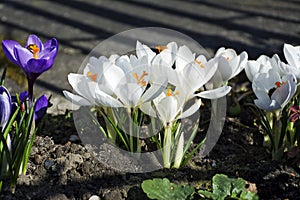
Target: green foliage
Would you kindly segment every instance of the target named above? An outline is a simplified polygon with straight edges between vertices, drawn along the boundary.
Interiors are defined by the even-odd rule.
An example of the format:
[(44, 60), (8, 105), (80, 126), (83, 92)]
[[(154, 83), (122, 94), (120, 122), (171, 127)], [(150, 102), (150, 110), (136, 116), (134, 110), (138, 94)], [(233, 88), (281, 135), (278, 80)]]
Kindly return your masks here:
[(258, 200), (258, 196), (254, 193), (246, 190), (246, 185), (245, 181), (241, 178), (233, 179), (235, 178), (230, 178), (227, 176), (223, 174), (218, 174), (213, 177), (212, 182), (213, 191), (211, 192), (203, 190), (200, 190), (199, 193), (200, 194), (209, 199), (218, 200), (230, 199), (251, 200)]
[[(246, 182), (241, 178), (230, 178), (223, 174), (216, 174), (212, 180), (212, 192), (205, 190), (199, 190), (197, 194), (201, 195), (204, 199), (221, 200), (229, 199), (246, 200), (259, 200), (258, 195), (253, 192), (246, 190)], [(143, 181), (142, 186), (143, 191), (147, 194), (148, 198), (152, 199), (163, 200), (180, 200), (193, 199), (193, 195), (195, 194), (195, 189), (187, 184), (183, 186), (172, 183), (166, 178), (160, 179), (162, 178), (155, 178), (155, 179)]]
[(150, 199), (165, 200), (182, 200), (191, 198), (192, 200), (191, 196), (194, 192), (194, 188), (189, 186), (189, 185), (182, 186), (172, 183), (166, 178), (162, 179), (158, 178), (155, 178), (155, 179), (143, 181), (142, 186), (143, 191), (145, 192)]

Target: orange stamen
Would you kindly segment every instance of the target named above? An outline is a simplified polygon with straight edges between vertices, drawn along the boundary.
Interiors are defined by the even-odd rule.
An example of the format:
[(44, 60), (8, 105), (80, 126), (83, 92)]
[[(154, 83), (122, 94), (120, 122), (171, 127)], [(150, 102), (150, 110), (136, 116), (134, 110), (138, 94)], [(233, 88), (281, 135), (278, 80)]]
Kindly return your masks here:
[(175, 96), (180, 94), (181, 93), (177, 91), (174, 95), (173, 91), (171, 89), (167, 89), (166, 97), (167, 96)]
[(26, 48), (29, 48), (27, 49), (33, 53), (33, 57), (36, 59), (38, 59), (38, 54), (40, 50), (38, 46), (35, 44), (31, 44)]
[(205, 66), (201, 61), (195, 60), (195, 61), (201, 68), (205, 68)]
[(143, 71), (143, 74), (139, 77), (137, 73), (133, 73), (133, 77), (136, 79), (137, 83), (137, 84), (141, 84), (143, 87), (146, 86), (146, 80), (145, 82), (144, 77), (148, 75), (149, 74), (145, 71)]
[(281, 83), (277, 81), (278, 82), (275, 82), (276, 87), (278, 88), (287, 83), (283, 81), (282, 83)]
[(164, 50), (167, 49), (167, 46), (156, 46), (155, 48), (157, 49), (159, 53)]
[(97, 76), (98, 74), (97, 73), (93, 74), (92, 73), (91, 71), (88, 71), (87, 74), (88, 77), (92, 79), (90, 80), (94, 80), (92, 81), (96, 82)]

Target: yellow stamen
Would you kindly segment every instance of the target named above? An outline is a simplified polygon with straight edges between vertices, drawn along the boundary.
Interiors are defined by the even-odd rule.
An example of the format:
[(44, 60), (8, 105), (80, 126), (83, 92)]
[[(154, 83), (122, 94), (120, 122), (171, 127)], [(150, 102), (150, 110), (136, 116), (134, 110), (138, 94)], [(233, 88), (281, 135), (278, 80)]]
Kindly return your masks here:
[(195, 62), (202, 68), (205, 68), (205, 66), (200, 60), (199, 62), (196, 58)]
[(285, 84), (287, 83), (283, 81), (281, 84), (278, 80), (277, 82), (275, 82), (276, 87), (278, 88)]
[(38, 54), (40, 50), (38, 46), (35, 44), (31, 44), (26, 48), (29, 48), (27, 49), (33, 53), (33, 57), (36, 59), (38, 59)]
[(175, 96), (180, 94), (181, 93), (177, 91), (175, 94), (173, 93), (172, 89), (168, 88), (170, 89), (167, 89), (166, 97), (167, 96)]
[(143, 74), (139, 77), (137, 73), (133, 73), (133, 77), (136, 79), (137, 83), (137, 84), (141, 84), (143, 87), (146, 86), (146, 80), (145, 82), (144, 77), (148, 75), (149, 74), (145, 71), (143, 71)]
[(157, 49), (159, 53), (164, 50), (167, 49), (167, 46), (156, 46), (155, 48)]
[(97, 73), (93, 74), (92, 73), (91, 71), (88, 71), (87, 74), (88, 77), (92, 79), (90, 80), (94, 80), (92, 81), (96, 82), (97, 76), (98, 74)]

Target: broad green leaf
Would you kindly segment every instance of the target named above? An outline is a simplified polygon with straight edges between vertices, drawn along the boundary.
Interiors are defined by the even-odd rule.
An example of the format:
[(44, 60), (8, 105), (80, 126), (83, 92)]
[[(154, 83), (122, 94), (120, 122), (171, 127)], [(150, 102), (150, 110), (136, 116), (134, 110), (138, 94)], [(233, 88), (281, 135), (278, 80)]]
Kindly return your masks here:
[(142, 186), (143, 191), (145, 192), (150, 199), (165, 200), (184, 200), (186, 199), (194, 193), (194, 188), (189, 186), (189, 185), (182, 186), (172, 183), (166, 178), (163, 179), (159, 178), (155, 178), (155, 179), (143, 181)]

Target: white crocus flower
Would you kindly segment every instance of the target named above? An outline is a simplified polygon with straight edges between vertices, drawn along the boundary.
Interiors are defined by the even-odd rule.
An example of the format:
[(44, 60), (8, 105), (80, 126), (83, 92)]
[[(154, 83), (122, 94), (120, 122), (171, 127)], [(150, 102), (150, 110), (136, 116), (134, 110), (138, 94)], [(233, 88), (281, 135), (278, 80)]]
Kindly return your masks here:
[(96, 87), (96, 83), (92, 81), (86, 76), (79, 74), (70, 73), (68, 76), (68, 80), (73, 89), (77, 94), (74, 94), (68, 91), (63, 91), (63, 93), (68, 100), (75, 104), (82, 106), (88, 106), (95, 105), (95, 97), (94, 92)]
[(172, 66), (174, 63), (176, 57), (177, 49), (177, 45), (175, 42), (171, 42), (169, 43), (165, 46), (156, 46), (155, 49), (157, 49), (158, 53), (158, 54), (151, 50), (151, 48), (146, 45), (143, 44), (138, 41), (137, 40), (136, 48), (136, 52), (137, 56), (139, 59), (145, 56), (148, 58), (148, 64), (150, 64), (152, 63), (154, 58), (158, 56), (160, 56), (164, 57), (164, 60), (162, 60), (164, 65), (165, 66), (172, 67)]
[(255, 94), (258, 99), (254, 100), (256, 106), (264, 110), (268, 111), (272, 111), (279, 110), (285, 107), (294, 95), (296, 91), (296, 86), (297, 84), (295, 75), (290, 74), (286, 75), (281, 78), (280, 74), (272, 69), (267, 73), (260, 73), (255, 76), (252, 84), (253, 90)]
[(249, 80), (252, 82), (255, 75), (256, 75), (259, 73), (266, 73), (271, 69), (278, 71), (277, 63), (276, 65), (273, 65), (271, 64), (275, 62), (270, 61), (278, 58), (277, 57), (275, 55), (271, 58), (265, 55), (261, 55), (257, 60), (249, 60), (245, 68), (245, 72)]
[(290, 73), (290, 74), (294, 74), (298, 80), (299, 82), (300, 78), (300, 46), (295, 46), (295, 47), (289, 44), (284, 44), (284, 49), (283, 47), (284, 55), (285, 57), (288, 63), (289, 64), (286, 64), (282, 62), (280, 64), (280, 70), (287, 74)]
[(226, 86), (212, 90), (200, 92), (195, 94), (195, 92), (205, 84), (214, 74), (216, 70), (216, 66), (206, 67), (201, 67), (193, 61), (187, 65), (182, 71), (181, 73), (176, 73), (170, 74), (175, 77), (167, 76), (172, 80), (177, 80), (170, 84), (174, 86), (174, 90), (169, 88), (164, 94), (162, 94), (157, 98), (153, 100), (153, 104), (149, 102), (142, 106), (143, 111), (152, 116), (156, 116), (156, 110), (163, 123), (170, 123), (174, 120), (178, 119), (178, 117), (183, 118), (190, 116), (198, 110), (200, 106), (200, 100), (198, 100), (189, 108), (183, 112), (183, 108), (188, 101), (196, 97), (211, 99), (219, 98), (226, 95), (230, 91), (231, 87)]
[(138, 59), (134, 56), (122, 56), (112, 60), (114, 61), (108, 60), (108, 61), (103, 58), (99, 59), (91, 58), (90, 61), (84, 70), (84, 74), (69, 74), (68, 78), (71, 85), (77, 94), (73, 94), (64, 90), (64, 95), (75, 104), (86, 106), (94, 105), (112, 107), (133, 107), (138, 106), (144, 102), (149, 101), (157, 97), (162, 90), (167, 86), (167, 77), (162, 77), (156, 82), (151, 82), (149, 89), (147, 86), (149, 81), (150, 69), (148, 65), (147, 58), (145, 57)]
[(186, 110), (185, 111), (183, 110), (187, 99), (186, 98), (185, 90), (184, 88), (176, 87), (173, 92), (173, 90), (169, 88), (167, 89), (151, 102), (147, 102), (142, 105), (141, 108), (142, 111), (147, 114), (154, 117), (159, 117), (159, 118), (164, 125), (164, 126), (168, 126), (178, 119), (185, 118), (195, 113), (199, 108), (201, 104), (201, 100), (196, 100), (194, 104)]
[(213, 84), (215, 88), (227, 83), (230, 79), (236, 76), (243, 70), (246, 65), (247, 59), (248, 59), (248, 55), (245, 51), (238, 55), (237, 55), (235, 50), (231, 49), (226, 49), (222, 47), (217, 50), (217, 51), (214, 58), (211, 59), (215, 60), (218, 64), (218, 69), (215, 75), (212, 79)]
[(289, 44), (284, 44), (283, 52), (284, 52), (285, 57), (287, 61), (290, 65), (299, 69), (300, 69), (300, 46), (293, 46)]
[(217, 67), (216, 63), (212, 60), (213, 61), (206, 62), (205, 56), (200, 56), (195, 60), (188, 64), (180, 71), (174, 74), (174, 77), (170, 78), (174, 85), (180, 85), (185, 91), (186, 97), (186, 101), (196, 96), (201, 98), (214, 99), (222, 97), (226, 95), (230, 91), (231, 87), (225, 86), (218, 88), (206, 91), (196, 92), (205, 85), (214, 75), (216, 73)]
[(68, 80), (73, 89), (76, 94), (67, 91), (63, 91), (66, 98), (76, 104), (81, 106), (85, 106), (98, 105), (96, 98), (96, 93), (94, 92), (98, 89), (100, 84), (102, 90), (97, 91), (102, 94), (106, 97), (106, 101), (114, 102), (116, 108), (121, 106), (120, 102), (114, 101), (114, 99), (110, 97), (113, 93), (111, 88), (107, 86), (103, 78), (103, 72), (107, 70), (119, 56), (113, 54), (109, 59), (103, 56), (98, 58), (92, 57), (89, 60), (89, 62), (83, 71), (83, 74), (79, 74), (71, 73), (68, 76)]

